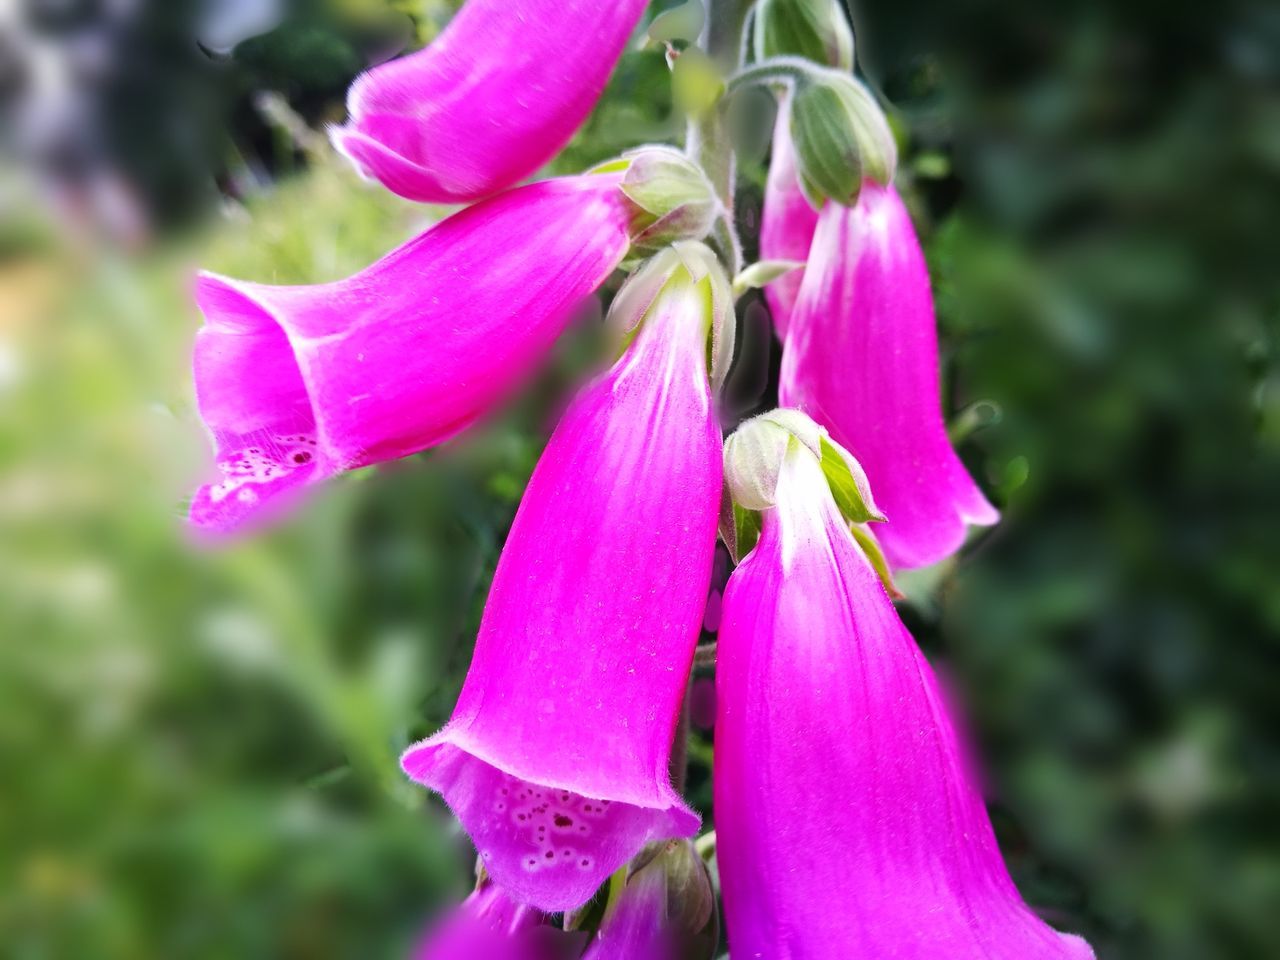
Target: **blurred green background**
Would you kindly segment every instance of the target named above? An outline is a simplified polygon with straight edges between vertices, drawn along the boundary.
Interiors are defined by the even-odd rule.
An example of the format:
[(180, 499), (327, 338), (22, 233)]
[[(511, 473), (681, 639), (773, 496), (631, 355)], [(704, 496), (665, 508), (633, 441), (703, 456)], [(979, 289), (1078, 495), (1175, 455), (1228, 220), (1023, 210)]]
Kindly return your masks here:
[[(0, 465), (0, 955), (18, 957), (403, 957), (432, 908), (465, 890), (470, 850), (441, 807), (399, 776), (396, 752), (446, 719), (467, 662), (489, 575), (524, 484), (571, 383), (602, 362), (596, 327), (584, 323), (512, 408), (458, 444), (331, 484), (277, 531), (213, 551), (193, 547), (181, 527), (182, 499), (210, 465), (187, 368), (198, 317), (186, 293), (195, 266), (275, 283), (326, 280), (357, 270), (440, 215), (362, 183), (330, 153), (319, 128), (341, 118), (344, 87), (362, 67), (435, 34), (453, 5), (429, 0), (310, 0), (284, 9), (274, 28), (218, 53), (201, 3), (31, 3), (36, 35), (0, 21)], [(901, 175), (934, 267), (950, 414), (986, 400), (1002, 414), (963, 440), (962, 453), (1005, 516), (952, 567), (909, 575), (904, 617), (967, 708), (1003, 849), (1025, 897), (1055, 923), (1088, 936), (1102, 958), (1189, 960), (1280, 957), (1280, 267), (1280, 8), (1268, 3), (1007, 3), (855, 2), (861, 68), (887, 101), (905, 147)], [(679, 136), (660, 54), (633, 52), (557, 169), (572, 170), (638, 142)], [(100, 37), (76, 123), (46, 140), (21, 137), (21, 117), (58, 115), (38, 95), (36, 51), (80, 49)], [(759, 303), (745, 305), (745, 360), (734, 383), (735, 413), (756, 407), (776, 352), (760, 335)], [(764, 156), (757, 147), (743, 159), (740, 217), (749, 238), (757, 222)], [(710, 740), (698, 735), (689, 790), (706, 810)]]

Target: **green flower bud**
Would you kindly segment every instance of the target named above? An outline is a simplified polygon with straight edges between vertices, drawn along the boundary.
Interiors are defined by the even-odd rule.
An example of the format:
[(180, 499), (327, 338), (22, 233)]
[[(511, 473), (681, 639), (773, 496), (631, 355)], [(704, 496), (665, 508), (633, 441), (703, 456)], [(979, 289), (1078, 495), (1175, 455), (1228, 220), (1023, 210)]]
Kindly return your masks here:
[(863, 179), (869, 178), (883, 184), (892, 179), (896, 163), (896, 145), (885, 116), (864, 86), (850, 76), (834, 70), (818, 70), (797, 84), (791, 107), (791, 133), (796, 153), (800, 185), (815, 208), (828, 198), (845, 205), (855, 204)]
[(854, 36), (838, 0), (760, 0), (755, 12), (754, 43), (755, 59), (760, 61), (779, 56), (801, 56), (816, 63), (851, 71), (854, 63)]
[(660, 946), (662, 955), (683, 960), (712, 960), (720, 932), (715, 896), (708, 871), (689, 840), (678, 839), (649, 844), (632, 863), (624, 886), (613, 895), (598, 933), (599, 943), (613, 947), (604, 951), (610, 955), (651, 957)]
[(708, 235), (721, 211), (721, 205), (710, 182), (697, 163), (675, 148), (661, 145), (649, 145), (629, 151), (616, 160), (598, 166), (590, 172), (599, 173), (624, 171), (621, 189), (632, 207), (631, 237), (633, 252), (643, 255), (653, 253), (677, 241), (702, 239)]

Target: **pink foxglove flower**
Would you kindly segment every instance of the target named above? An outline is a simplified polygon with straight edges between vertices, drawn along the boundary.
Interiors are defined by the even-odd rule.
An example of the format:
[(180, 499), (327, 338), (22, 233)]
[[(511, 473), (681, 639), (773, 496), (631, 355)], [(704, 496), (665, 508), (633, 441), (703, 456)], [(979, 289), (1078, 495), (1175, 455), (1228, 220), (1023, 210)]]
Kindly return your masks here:
[(780, 404), (805, 410), (862, 463), (888, 522), (875, 531), (894, 568), (910, 568), (937, 562), (958, 549), (966, 534), (966, 524), (993, 524), (998, 518), (950, 446), (941, 412), (936, 328), (927, 267), (906, 208), (895, 189), (867, 180), (853, 208), (828, 201), (821, 212), (799, 296), (785, 335), (779, 392)]
[(409, 455), (447, 440), (489, 410), (533, 370), (585, 299), (606, 279), (627, 253), (630, 210), (615, 175), (590, 175), (543, 182), (514, 190), (454, 215), (349, 279), (313, 286), (269, 286), (202, 274), (195, 295), (207, 321), (196, 337), (194, 372), (199, 411), (214, 440), (221, 479), (198, 490), (189, 512), (194, 525), (212, 532), (226, 531), (278, 504), (283, 496), (344, 470)]
[[(764, 196), (759, 239), (761, 260), (807, 261), (819, 215), (802, 190), (798, 179), (795, 150), (790, 131), (790, 95), (780, 100), (774, 133), (772, 152)], [(804, 270), (792, 270), (766, 285), (765, 295), (779, 338), (785, 337), (789, 320), (800, 290)]]
[(516, 903), (496, 884), (484, 882), (457, 909), (433, 929), (414, 950), (414, 960), (570, 960), (581, 955), (582, 937), (553, 928), (544, 914), (530, 907)]
[(718, 643), (715, 796), (717, 848), (731, 955), (803, 960), (957, 960), (1085, 960), (1093, 954), (1083, 940), (1054, 932), (1024, 905), (1004, 866), (989, 820), (932, 672), (899, 619), (874, 569), (850, 534), (812, 450), (793, 440), (782, 460), (758, 544), (729, 579)]
[(469, 0), (441, 35), (426, 49), (379, 66), (357, 80), (348, 94), (349, 123), (330, 132), (334, 143), (362, 172), (405, 198), (429, 202), (471, 201), (504, 189), (535, 172), (564, 146), (594, 106), (647, 3), (641, 0)]
[[(710, 581), (721, 489), (720, 434), (707, 371), (707, 335), (728, 280), (696, 267), (714, 259), (704, 246), (682, 244), (653, 259), (619, 294), (610, 317), (640, 328), (613, 369), (581, 392), (563, 416), (530, 480), (497, 567), (470, 669), (450, 723), (433, 737), (407, 750), (401, 761), (410, 777), (440, 792), (473, 840), (490, 875), (519, 900), (552, 912), (585, 903), (601, 882), (651, 840), (692, 835), (699, 822), (671, 786), (668, 771), (670, 750)], [(679, 261), (691, 247), (705, 258)]]
[(609, 905), (604, 920), (582, 960), (711, 960), (717, 943), (719, 930), (715, 899), (706, 869), (688, 840), (673, 840), (661, 845), (651, 858), (632, 869), (615, 903)]

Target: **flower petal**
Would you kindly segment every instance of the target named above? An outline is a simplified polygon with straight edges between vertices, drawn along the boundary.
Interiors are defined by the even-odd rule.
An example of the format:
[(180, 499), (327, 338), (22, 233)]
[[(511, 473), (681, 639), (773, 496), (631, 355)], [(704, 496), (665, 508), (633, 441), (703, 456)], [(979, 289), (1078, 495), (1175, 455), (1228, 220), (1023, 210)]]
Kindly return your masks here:
[(820, 217), (802, 287), (785, 340), (779, 392), (781, 405), (801, 408), (823, 426), (862, 463), (888, 523), (878, 524), (875, 532), (895, 569), (936, 563), (958, 549), (966, 537), (966, 524), (995, 524), (999, 515), (975, 485), (949, 443), (941, 410), (936, 327), (927, 268), (908, 213), (895, 189), (866, 181), (855, 208), (826, 203)]
[(198, 407), (214, 441), (221, 478), (198, 492), (192, 504), (191, 522), (209, 531), (226, 531), (267, 515), (283, 496), (340, 471), (405, 456), (444, 442), (493, 408), (533, 370), (584, 300), (606, 279), (627, 252), (628, 213), (616, 176), (598, 175), (551, 180), (507, 192), (450, 217), (365, 270), (345, 280), (313, 286), (282, 287), (248, 283), (205, 274), (197, 281), (196, 298), (208, 322), (197, 336), (194, 361)]
[(441, 793), (472, 837), (490, 874), (519, 899), (548, 911), (576, 907), (647, 841), (696, 832), (698, 821), (669, 783), (668, 759), (710, 580), (721, 490), (720, 437), (707, 379), (706, 350), (710, 298), (703, 287), (688, 284), (659, 296), (622, 359), (606, 375), (583, 390), (563, 417), (533, 474), (498, 565), (469, 671), (452, 720), (442, 732), (407, 751), (402, 762), (409, 775)]
[(1085, 960), (1094, 956), (1084, 941), (1054, 932), (1024, 905), (1006, 871), (983, 804), (931, 670), (900, 621), (876, 574), (848, 533), (815, 457), (795, 450), (783, 464), (776, 507), (766, 513), (760, 542), (729, 579), (718, 646), (715, 793), (717, 843), (730, 947), (733, 956), (764, 956), (781, 960), (955, 960)]
[(469, 0), (437, 40), (421, 51), (374, 68), (355, 82), (348, 95), (349, 122), (331, 131), (335, 146), (350, 158), (362, 172), (403, 197), (426, 202), (472, 201), (501, 190), (532, 174), (564, 146), (594, 106), (647, 3), (638, 0)]
[[(762, 260), (807, 261), (819, 214), (811, 205), (801, 189), (797, 174), (795, 150), (790, 131), (790, 97), (789, 93), (779, 103), (773, 138), (772, 152), (764, 196), (760, 230), (760, 256)], [(786, 273), (766, 286), (765, 294), (779, 338), (784, 338), (800, 289), (804, 273), (802, 268)]]

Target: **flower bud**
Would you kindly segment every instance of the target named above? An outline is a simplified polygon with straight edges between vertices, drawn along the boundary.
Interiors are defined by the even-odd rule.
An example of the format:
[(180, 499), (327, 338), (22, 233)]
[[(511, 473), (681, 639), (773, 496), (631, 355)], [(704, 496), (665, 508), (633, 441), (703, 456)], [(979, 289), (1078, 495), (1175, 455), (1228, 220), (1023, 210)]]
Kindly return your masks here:
[(690, 841), (681, 839), (652, 845), (637, 858), (623, 887), (609, 907), (599, 930), (583, 960), (711, 960), (720, 934), (714, 894), (706, 868)]
[(847, 71), (852, 69), (854, 61), (854, 36), (838, 0), (761, 0), (755, 11), (754, 46), (756, 59), (760, 61), (779, 56), (798, 56)]
[(640, 267), (626, 282), (615, 297), (609, 312), (609, 323), (628, 336), (642, 323), (661, 292), (677, 283), (690, 283), (707, 299), (710, 343), (708, 354), (710, 361), (709, 375), (712, 386), (718, 388), (723, 381), (733, 357), (735, 333), (734, 298), (729, 280), (714, 253), (704, 244), (685, 240), (677, 242), (663, 249)]
[(834, 70), (820, 70), (798, 84), (791, 106), (791, 132), (795, 147), (800, 184), (807, 198), (818, 209), (827, 198), (848, 207), (856, 201), (864, 178), (883, 184), (891, 182), (896, 164), (896, 145), (884, 114), (864, 86), (849, 76)]
[(702, 240), (709, 232), (722, 209), (712, 186), (699, 166), (679, 150), (661, 145), (649, 145), (629, 151), (616, 160), (594, 168), (591, 173), (624, 172), (621, 187), (632, 208), (631, 237), (633, 251), (641, 254), (652, 253), (674, 242), (685, 240)]

